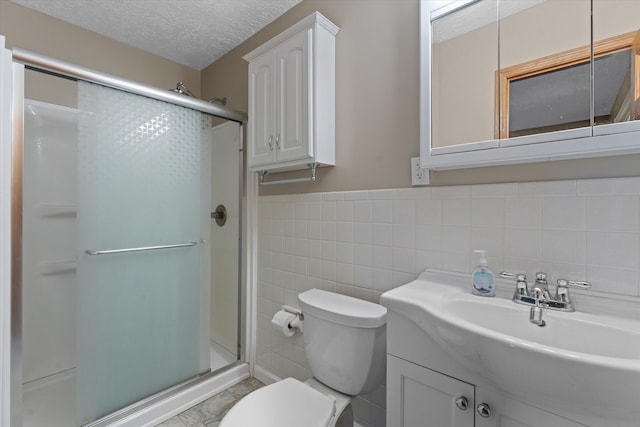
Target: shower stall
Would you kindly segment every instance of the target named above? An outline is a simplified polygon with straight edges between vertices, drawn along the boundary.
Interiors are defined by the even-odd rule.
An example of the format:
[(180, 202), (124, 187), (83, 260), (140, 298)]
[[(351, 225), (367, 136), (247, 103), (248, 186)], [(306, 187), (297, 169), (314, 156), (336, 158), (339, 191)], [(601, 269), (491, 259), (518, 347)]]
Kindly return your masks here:
[(0, 109), (3, 126), (1, 142), (0, 171), (2, 182), (0, 221), (2, 352), (0, 424), (14, 427), (132, 425), (153, 425), (160, 413), (174, 412), (248, 375), (243, 337), (241, 278), (242, 214), (242, 114), (207, 102), (147, 86), (18, 49), (6, 50), (0, 35), (0, 93), (5, 101)]

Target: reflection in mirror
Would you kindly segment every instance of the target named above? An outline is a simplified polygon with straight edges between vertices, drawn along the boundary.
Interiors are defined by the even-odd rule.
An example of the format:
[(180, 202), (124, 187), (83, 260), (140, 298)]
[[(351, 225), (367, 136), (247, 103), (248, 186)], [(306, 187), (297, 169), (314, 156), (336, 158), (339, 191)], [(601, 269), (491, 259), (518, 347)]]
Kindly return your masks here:
[(606, 72), (598, 73), (597, 69), (594, 78), (594, 100), (596, 107), (596, 116), (598, 116), (598, 105), (606, 104), (613, 93), (617, 94), (617, 102), (620, 106), (614, 118), (606, 121), (596, 117), (595, 125), (600, 125), (640, 119), (640, 59), (639, 55), (640, 43), (640, 1), (622, 0), (593, 0), (593, 35), (596, 45), (600, 40), (613, 39), (621, 39), (615, 56), (621, 57), (626, 65), (625, 75), (620, 79), (620, 71), (614, 73)]
[[(509, 125), (501, 128), (500, 137), (504, 138), (583, 127), (591, 126), (590, 77), (591, 70), (590, 63), (591, 50), (589, 45), (580, 48), (538, 59), (501, 70), (501, 92), (508, 94), (504, 101), (508, 107), (500, 111), (501, 123)], [(594, 77), (601, 83), (594, 87), (594, 124), (616, 123), (629, 120), (630, 112), (630, 80), (629, 75), (631, 46), (634, 36), (633, 32), (594, 43)]]
[(495, 102), (495, 72), (498, 68), (498, 51), (497, 0), (481, 0), (442, 16), (435, 18), (432, 23), (432, 80), (431, 84), (432, 96), (432, 147), (441, 147), (494, 139), (493, 121), (494, 117), (493, 106)]
[(591, 80), (590, 76), (591, 38), (590, 18), (591, 8), (590, 0), (499, 0), (500, 22), (500, 69), (496, 91), (498, 101), (495, 106), (495, 137), (500, 139), (539, 133), (591, 126)]

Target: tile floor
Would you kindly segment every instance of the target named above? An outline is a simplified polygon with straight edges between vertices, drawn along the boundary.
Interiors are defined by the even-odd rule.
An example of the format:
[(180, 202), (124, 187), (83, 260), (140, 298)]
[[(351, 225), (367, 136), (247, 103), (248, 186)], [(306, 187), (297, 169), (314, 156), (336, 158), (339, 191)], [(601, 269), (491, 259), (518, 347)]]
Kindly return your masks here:
[(156, 426), (157, 427), (217, 427), (222, 418), (237, 401), (247, 394), (265, 385), (252, 377), (247, 379), (175, 416)]

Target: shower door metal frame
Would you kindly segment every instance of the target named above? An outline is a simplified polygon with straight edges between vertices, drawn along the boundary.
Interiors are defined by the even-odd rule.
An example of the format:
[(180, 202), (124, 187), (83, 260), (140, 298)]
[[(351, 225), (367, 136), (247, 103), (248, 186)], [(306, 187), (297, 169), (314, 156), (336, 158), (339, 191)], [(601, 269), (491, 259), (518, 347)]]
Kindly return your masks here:
[[(69, 79), (86, 81), (181, 106), (239, 123), (240, 139), (244, 147), (244, 127), (247, 121), (246, 114), (204, 101), (94, 70), (54, 58), (17, 48), (4, 49), (4, 37), (0, 35), (0, 105), (0, 120), (12, 122), (11, 129), (3, 129), (0, 135), (1, 151), (0, 177), (4, 186), (10, 173), (11, 198), (8, 210), (3, 200), (1, 214), (11, 216), (11, 230), (4, 230), (5, 219), (0, 226), (2, 267), (0, 274), (0, 314), (1, 318), (0, 335), (2, 346), (0, 380), (0, 424), (15, 427), (22, 427), (22, 246), (23, 156), (24, 90), (25, 68)], [(246, 235), (242, 232), (246, 222), (243, 199), (241, 194), (240, 207), (239, 237), (241, 241), (238, 271), (239, 287), (238, 345), (245, 347), (236, 365), (248, 362), (251, 369), (255, 351), (255, 320), (243, 322), (243, 314), (251, 319), (249, 312), (255, 305), (252, 290), (243, 295), (243, 288), (247, 288), (242, 267), (243, 251)], [(221, 371), (204, 374), (152, 396), (94, 422), (91, 426), (102, 426), (118, 421), (169, 396), (199, 384)], [(244, 166), (241, 154), (239, 172), (241, 190), (244, 182)], [(4, 265), (6, 251), (10, 253), (10, 267)], [(3, 169), (9, 164), (4, 154), (10, 154), (10, 172)], [(10, 235), (10, 243), (3, 239)], [(10, 303), (6, 298), (10, 295)]]

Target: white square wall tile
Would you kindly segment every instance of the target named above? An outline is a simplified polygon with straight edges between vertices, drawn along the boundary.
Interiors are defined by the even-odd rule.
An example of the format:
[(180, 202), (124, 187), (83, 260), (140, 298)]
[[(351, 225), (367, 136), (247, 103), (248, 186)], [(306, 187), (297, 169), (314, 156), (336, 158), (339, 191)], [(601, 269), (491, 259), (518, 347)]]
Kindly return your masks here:
[(338, 222), (336, 225), (336, 241), (343, 242), (353, 242), (354, 230), (354, 223), (350, 222)]
[(415, 273), (409, 273), (398, 271), (394, 271), (392, 277), (392, 282), (393, 288), (404, 285), (411, 282), (415, 280), (417, 276)]
[(609, 268), (620, 268), (624, 269), (637, 270), (639, 261), (638, 256), (638, 235), (634, 233), (616, 233), (590, 232), (588, 235), (588, 247), (586, 264), (592, 266), (597, 266)]
[(322, 241), (321, 246), (322, 244), (322, 259), (324, 260), (331, 261), (335, 261), (336, 259), (336, 242), (332, 241)]
[(548, 181), (544, 182), (533, 182), (519, 183), (518, 185), (519, 197), (552, 196), (576, 196), (577, 192), (577, 185), (576, 181)]
[(373, 217), (372, 212), (372, 202), (367, 200), (368, 201), (354, 201), (354, 211), (353, 220), (356, 222), (371, 222)]
[(354, 248), (352, 243), (336, 242), (336, 261), (344, 263), (353, 263), (353, 254)]
[(509, 227), (530, 228), (542, 228), (542, 199), (538, 198), (519, 198), (517, 199), (510, 199), (505, 201), (505, 225)]
[(298, 220), (306, 220), (307, 218), (307, 203), (305, 202), (296, 202), (295, 205), (295, 219)]
[(588, 265), (586, 279), (592, 286), (591, 290), (633, 296), (640, 296), (640, 287), (639, 283), (638, 272), (634, 270), (622, 270), (618, 268), (610, 268)]
[(373, 235), (373, 244), (376, 245), (391, 246), (393, 243), (393, 226), (390, 224), (378, 223), (374, 223), (372, 227)]
[(437, 225), (416, 225), (415, 236), (415, 247), (420, 250), (439, 251), (441, 250), (442, 242), (442, 233), (441, 226)]
[(337, 220), (346, 222), (354, 220), (354, 201), (341, 201), (337, 203)]
[(434, 199), (444, 200), (445, 199), (469, 199), (471, 194), (470, 186), (466, 185), (462, 185), (458, 186), (431, 187), (431, 198)]
[[(500, 227), (471, 227), (471, 236), (470, 247), (472, 251), (475, 250), (483, 249), (488, 251), (488, 256), (494, 259), (503, 257), (504, 247), (504, 229)], [(473, 258), (477, 258), (477, 254), (476, 256)]]
[(518, 196), (518, 185), (515, 183), (502, 183), (498, 184), (471, 185), (471, 198), (510, 198)]
[(336, 262), (336, 282), (346, 284), (352, 285), (354, 280), (354, 267), (352, 263), (348, 263)]
[(589, 231), (626, 232), (630, 232), (634, 233), (638, 232), (638, 225), (640, 214), (640, 198), (637, 196), (623, 196), (609, 197), (605, 196), (601, 197), (592, 196), (587, 198), (587, 223)]
[(383, 269), (392, 269), (393, 264), (392, 261), (393, 251), (391, 247), (383, 246), (373, 246), (372, 251), (372, 258), (373, 266)]
[(487, 198), (485, 199), (471, 199), (471, 225), (477, 226), (494, 227), (503, 227), (504, 223), (504, 199), (497, 199)]
[(372, 268), (366, 266), (354, 265), (354, 285), (360, 287), (368, 288), (372, 288)]
[[(540, 230), (532, 229), (510, 228), (505, 228), (504, 253), (510, 258), (524, 260), (534, 260), (538, 262), (541, 261), (542, 250), (541, 252), (542, 235)], [(508, 268), (506, 264), (504, 268)]]
[(336, 240), (336, 227), (337, 227), (335, 222), (327, 221), (322, 221), (322, 238), (323, 240), (334, 241)]
[(416, 206), (416, 224), (438, 224), (438, 225), (442, 223), (442, 200), (417, 200), (415, 204)]
[(372, 246), (368, 245), (354, 244), (353, 249), (353, 262), (355, 265), (366, 266), (372, 266), (373, 252)]
[(576, 230), (586, 230), (586, 198), (582, 197), (556, 197), (552, 198), (543, 198), (543, 217), (542, 222), (544, 230), (551, 229)]
[(392, 206), (392, 218), (394, 224), (411, 224), (415, 223), (415, 202), (412, 200), (394, 200)]
[(393, 248), (393, 270), (408, 273), (415, 273), (415, 251), (411, 249), (399, 248)]
[(618, 178), (596, 179), (578, 180), (578, 194), (581, 195), (640, 195), (640, 177), (630, 177), (628, 178)]
[(470, 225), (471, 206), (470, 199), (454, 199), (450, 200), (442, 200), (442, 223), (445, 225)]
[(469, 261), (469, 257), (468, 253), (462, 254), (442, 252), (442, 267), (444, 270), (462, 273), (470, 273), (472, 269), (471, 265)]
[(391, 269), (383, 269), (374, 267), (372, 270), (372, 285), (373, 289), (381, 292), (385, 292), (393, 288), (393, 275)]
[(421, 250), (415, 250), (415, 272), (416, 274), (421, 272), (428, 268), (442, 269), (442, 252), (438, 251)]
[(307, 205), (307, 219), (310, 220), (317, 220), (315, 221), (321, 220), (322, 214), (322, 203), (320, 202), (308, 202)]
[(552, 230), (544, 230), (542, 239), (542, 258), (543, 262), (557, 262), (575, 264), (586, 264), (586, 256), (587, 236), (586, 232), (580, 231)]
[(323, 202), (322, 207), (321, 217), (323, 221), (336, 221), (337, 219), (337, 202)]
[(354, 223), (354, 238), (353, 236), (354, 243), (367, 244), (371, 244), (373, 241), (373, 225), (370, 223)]
[(358, 201), (363, 200), (368, 200), (369, 198), (369, 191), (352, 191), (348, 192), (343, 193), (343, 199), (346, 200)]
[(468, 255), (470, 251), (470, 226), (442, 226), (442, 251), (444, 252)]
[(393, 246), (398, 247), (414, 249), (415, 247), (415, 226), (412, 224), (394, 224), (392, 229), (393, 237)]
[(372, 214), (373, 222), (382, 223), (392, 223), (392, 214), (393, 210), (392, 207), (393, 205), (391, 200), (374, 200), (372, 203)]

